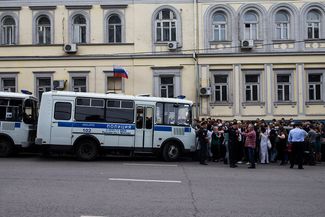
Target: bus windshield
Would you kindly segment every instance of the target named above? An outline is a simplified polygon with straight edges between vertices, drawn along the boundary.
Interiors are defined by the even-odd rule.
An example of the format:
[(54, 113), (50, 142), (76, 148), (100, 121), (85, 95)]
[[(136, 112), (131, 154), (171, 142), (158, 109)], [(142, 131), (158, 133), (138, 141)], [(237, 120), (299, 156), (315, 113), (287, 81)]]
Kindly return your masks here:
[(14, 99), (0, 98), (0, 121), (10, 121), (14, 122), (17, 121), (21, 121), (22, 107), (23, 100), (21, 99)]
[(157, 103), (157, 109), (156, 114), (157, 112), (156, 119), (156, 124), (172, 125), (189, 126), (191, 123), (191, 106), (187, 104), (164, 103)]

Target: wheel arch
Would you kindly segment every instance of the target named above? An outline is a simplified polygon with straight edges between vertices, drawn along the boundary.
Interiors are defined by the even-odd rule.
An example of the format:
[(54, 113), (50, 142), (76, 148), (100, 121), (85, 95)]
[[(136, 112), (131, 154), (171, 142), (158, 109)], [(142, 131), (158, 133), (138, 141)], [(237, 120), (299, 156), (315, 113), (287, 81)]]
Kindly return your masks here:
[(14, 146), (15, 144), (13, 140), (9, 135), (2, 133), (0, 133), (0, 140), (4, 139), (8, 141)]
[(80, 141), (83, 141), (81, 140), (86, 139), (94, 141), (96, 143), (98, 147), (100, 147), (100, 143), (99, 141), (95, 136), (91, 135), (82, 135), (78, 137), (77, 138), (75, 141), (74, 140), (73, 147), (76, 147)]
[(182, 141), (179, 139), (175, 137), (170, 137), (172, 138), (169, 138), (163, 141), (162, 145), (161, 146), (161, 150), (163, 150), (166, 144), (168, 144), (170, 142), (176, 142), (181, 148), (181, 152), (183, 152), (185, 148), (185, 147)]

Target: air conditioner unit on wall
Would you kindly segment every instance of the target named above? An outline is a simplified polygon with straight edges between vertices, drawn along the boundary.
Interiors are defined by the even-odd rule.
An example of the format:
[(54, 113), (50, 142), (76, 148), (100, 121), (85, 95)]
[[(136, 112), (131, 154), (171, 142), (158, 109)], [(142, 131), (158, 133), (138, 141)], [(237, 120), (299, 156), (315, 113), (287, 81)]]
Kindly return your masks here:
[(252, 49), (254, 46), (254, 40), (244, 40), (242, 41), (241, 42), (241, 48), (244, 49)]
[(210, 96), (212, 92), (211, 87), (203, 87), (201, 88), (200, 89), (200, 95), (203, 96)]
[(168, 46), (167, 44), (169, 50), (171, 51), (175, 51), (178, 47), (178, 42), (174, 41), (172, 42), (168, 42)]
[(53, 83), (53, 89), (56, 90), (64, 90), (65, 88), (65, 80), (54, 80)]
[(77, 51), (77, 45), (75, 44), (65, 44), (64, 47), (64, 51), (67, 53), (76, 53)]

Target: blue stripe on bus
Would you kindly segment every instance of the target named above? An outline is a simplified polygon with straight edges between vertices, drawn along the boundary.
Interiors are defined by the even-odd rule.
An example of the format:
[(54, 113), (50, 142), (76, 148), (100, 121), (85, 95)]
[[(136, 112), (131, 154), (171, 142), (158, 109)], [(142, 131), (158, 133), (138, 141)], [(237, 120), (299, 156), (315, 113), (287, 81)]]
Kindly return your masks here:
[(126, 129), (133, 130), (135, 129), (135, 125), (131, 124), (109, 124), (93, 123), (89, 123), (71, 122), (58, 122), (58, 127), (66, 127), (83, 128), (89, 128), (106, 129)]
[[(67, 127), (82, 128), (86, 128), (105, 129), (126, 129), (133, 130), (135, 129), (135, 125), (133, 124), (110, 124), (92, 123), (72, 122), (58, 122), (58, 127)], [(172, 126), (155, 126), (153, 131), (172, 132)], [(184, 131), (187, 133), (189, 133), (191, 132), (191, 128), (186, 126)], [(20, 123), (17, 123), (15, 124), (19, 124), (19, 128), (20, 127)]]
[(15, 128), (20, 128), (21, 127), (21, 123), (17, 122), (16, 124), (15, 122)]
[(172, 127), (170, 126), (155, 126), (154, 129), (156, 131), (171, 132), (172, 132)]

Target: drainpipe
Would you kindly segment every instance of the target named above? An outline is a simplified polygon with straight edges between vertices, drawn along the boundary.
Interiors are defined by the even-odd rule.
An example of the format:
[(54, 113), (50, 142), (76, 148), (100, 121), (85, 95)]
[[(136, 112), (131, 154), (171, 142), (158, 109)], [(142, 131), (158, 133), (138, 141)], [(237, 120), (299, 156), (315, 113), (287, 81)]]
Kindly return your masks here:
[(199, 87), (200, 89), (199, 80), (199, 73), (198, 56), (197, 54), (199, 45), (199, 41), (198, 32), (199, 34), (198, 27), (198, 0), (193, 0), (193, 15), (194, 19), (193, 28), (194, 37), (193, 48), (193, 58), (195, 66), (195, 76), (196, 90), (196, 94), (195, 107), (196, 112), (195, 114), (197, 120), (199, 117)]

